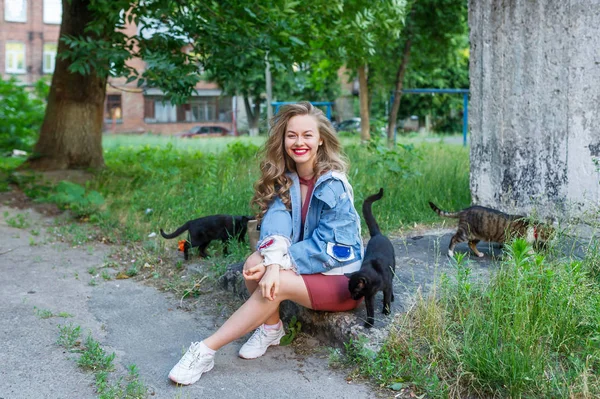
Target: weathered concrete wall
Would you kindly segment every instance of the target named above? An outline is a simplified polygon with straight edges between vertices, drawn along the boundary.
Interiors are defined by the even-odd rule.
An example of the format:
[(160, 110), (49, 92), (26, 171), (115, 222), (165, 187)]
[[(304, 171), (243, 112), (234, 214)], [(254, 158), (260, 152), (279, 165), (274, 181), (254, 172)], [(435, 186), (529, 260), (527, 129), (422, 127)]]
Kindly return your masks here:
[(470, 84), (471, 174), (471, 189), (474, 203), (520, 213), (535, 211), (542, 215), (580, 215), (587, 210), (597, 209), (600, 198), (600, 175), (592, 159), (600, 156), (600, 0), (469, 0), (469, 18), (471, 46)]

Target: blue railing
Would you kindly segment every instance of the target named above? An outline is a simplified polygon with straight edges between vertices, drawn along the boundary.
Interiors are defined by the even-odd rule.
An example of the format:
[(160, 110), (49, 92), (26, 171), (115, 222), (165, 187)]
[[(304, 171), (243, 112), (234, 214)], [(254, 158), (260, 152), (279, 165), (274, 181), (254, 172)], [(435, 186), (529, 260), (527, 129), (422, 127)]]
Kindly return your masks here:
[[(331, 120), (332, 116), (332, 106), (335, 104), (332, 102), (310, 102), (312, 105), (317, 106), (325, 106), (326, 108), (326, 114), (327, 118)], [(298, 102), (271, 102), (271, 105), (275, 107), (274, 110), (274, 115), (278, 114), (279, 108), (283, 105), (290, 104), (294, 104)]]
[[(469, 89), (403, 89), (401, 93), (420, 94), (463, 94), (463, 146), (466, 146), (467, 142), (468, 124), (468, 101)], [(392, 92), (390, 103), (393, 103), (394, 98), (394, 94)]]

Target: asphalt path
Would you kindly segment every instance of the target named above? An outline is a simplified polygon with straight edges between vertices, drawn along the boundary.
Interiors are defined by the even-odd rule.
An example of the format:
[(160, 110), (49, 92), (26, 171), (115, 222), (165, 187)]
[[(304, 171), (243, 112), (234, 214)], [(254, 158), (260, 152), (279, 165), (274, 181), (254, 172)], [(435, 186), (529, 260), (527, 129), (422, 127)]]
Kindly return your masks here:
[[(306, 337), (301, 352), (291, 346), (270, 348), (264, 357), (251, 361), (241, 359), (236, 355), (245, 338), (231, 343), (216, 354), (214, 369), (192, 386), (179, 387), (167, 380), (167, 374), (192, 341), (197, 341), (208, 335), (224, 322), (228, 308), (219, 305), (219, 295), (231, 295), (225, 292), (206, 297), (191, 311), (179, 307), (180, 299), (138, 281), (96, 278), (97, 284), (91, 285), (90, 268), (101, 268), (114, 248), (100, 243), (73, 246), (57, 241), (47, 229), (55, 222), (30, 209), (23, 210), (1, 206), (0, 211), (0, 310), (0, 399), (43, 398), (85, 399), (98, 397), (92, 372), (83, 370), (76, 364), (80, 354), (67, 351), (56, 343), (60, 335), (59, 326), (80, 326), (83, 338), (90, 334), (108, 354), (115, 352), (115, 371), (110, 373), (112, 381), (126, 375), (128, 365), (135, 365), (151, 398), (372, 398), (378, 396), (376, 388), (347, 379), (346, 372), (329, 367), (329, 356), (318, 341)], [(16, 215), (21, 215), (28, 227), (13, 227), (19, 220)]]

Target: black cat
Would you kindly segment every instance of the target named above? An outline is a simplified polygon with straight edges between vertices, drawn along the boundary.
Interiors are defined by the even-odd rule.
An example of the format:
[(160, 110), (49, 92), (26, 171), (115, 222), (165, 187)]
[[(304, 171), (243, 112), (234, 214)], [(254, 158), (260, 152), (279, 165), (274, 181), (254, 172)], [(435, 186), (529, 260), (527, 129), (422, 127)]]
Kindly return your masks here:
[(212, 215), (188, 221), (171, 234), (165, 233), (161, 227), (160, 231), (161, 235), (165, 238), (169, 239), (174, 238), (186, 231), (189, 231), (189, 240), (184, 243), (184, 258), (187, 260), (189, 256), (188, 253), (190, 248), (198, 247), (200, 256), (207, 257), (206, 249), (212, 240), (221, 240), (224, 244), (224, 254), (228, 253), (227, 243), (230, 238), (235, 238), (242, 243), (247, 230), (247, 224), (249, 220), (254, 220), (254, 217), (244, 216), (222, 215)]
[(383, 291), (383, 306), (382, 313), (386, 315), (390, 314), (391, 302), (394, 301), (393, 288), (393, 280), (395, 272), (395, 257), (394, 248), (390, 240), (382, 234), (377, 223), (372, 214), (372, 203), (383, 197), (383, 187), (378, 193), (365, 199), (363, 206), (363, 214), (371, 236), (367, 246), (362, 264), (360, 270), (350, 275), (349, 288), (352, 297), (355, 301), (364, 296), (367, 313), (367, 320), (363, 326), (369, 328), (374, 325), (374, 297), (378, 291)]

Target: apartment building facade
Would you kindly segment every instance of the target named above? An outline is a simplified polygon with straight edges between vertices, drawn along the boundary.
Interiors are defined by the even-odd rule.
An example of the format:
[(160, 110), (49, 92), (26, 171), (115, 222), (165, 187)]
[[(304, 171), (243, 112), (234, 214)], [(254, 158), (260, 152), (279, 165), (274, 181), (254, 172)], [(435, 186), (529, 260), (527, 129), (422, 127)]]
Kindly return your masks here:
[[(138, 88), (135, 82), (127, 84), (124, 78), (109, 78), (105, 106), (104, 131), (111, 133), (139, 133), (150, 132), (160, 134), (173, 134), (184, 131), (196, 126), (221, 126), (229, 130), (233, 134), (237, 134), (237, 121), (246, 118), (238, 98), (224, 95), (216, 83), (202, 81), (196, 87), (196, 91), (186, 104), (174, 105), (165, 100), (164, 93), (158, 88), (146, 87)], [(0, 0), (0, 75), (5, 79), (13, 76), (27, 86), (42, 78), (50, 79), (55, 65), (62, 15), (62, 0)], [(145, 63), (139, 59), (133, 59), (131, 63), (140, 73), (145, 67)], [(134, 34), (137, 28), (133, 25), (127, 27), (127, 34)]]

